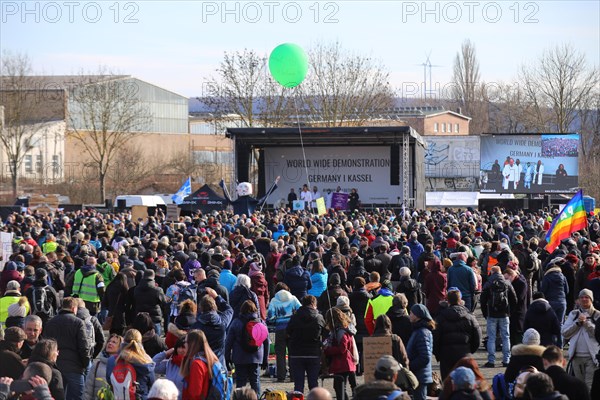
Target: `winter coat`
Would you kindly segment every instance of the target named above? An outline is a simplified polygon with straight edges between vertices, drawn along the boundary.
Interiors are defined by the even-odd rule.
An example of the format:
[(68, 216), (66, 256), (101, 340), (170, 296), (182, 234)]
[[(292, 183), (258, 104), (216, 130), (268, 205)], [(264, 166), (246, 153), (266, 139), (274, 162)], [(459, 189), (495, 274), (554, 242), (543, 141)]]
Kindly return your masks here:
[(525, 316), (527, 309), (528, 286), (524, 276), (520, 274), (510, 283), (515, 291), (517, 301), (515, 307), (511, 308), (510, 312), (511, 326), (511, 330), (514, 330), (516, 332), (524, 332), (523, 327)]
[(82, 374), (89, 364), (92, 345), (85, 327), (85, 323), (71, 312), (67, 310), (61, 310), (58, 315), (49, 320), (44, 327), (44, 337), (55, 339), (60, 350), (56, 364), (61, 373), (77, 373)]
[(560, 325), (557, 316), (546, 299), (536, 299), (530, 305), (526, 313), (523, 328), (523, 332), (530, 328), (533, 328), (540, 333), (540, 344), (543, 346), (548, 346), (556, 343), (556, 339), (560, 336)]
[(404, 293), (408, 301), (408, 310), (415, 304), (419, 304), (423, 302), (420, 284), (416, 280), (409, 277), (404, 277), (404, 276), (400, 278), (400, 282), (396, 288), (396, 293)]
[(573, 358), (575, 355), (575, 350), (578, 346), (578, 341), (583, 341), (584, 347), (588, 349), (588, 354), (592, 359), (596, 366), (598, 367), (599, 363), (596, 356), (600, 350), (600, 345), (595, 337), (595, 325), (600, 324), (600, 311), (595, 310), (593, 307), (586, 311), (589, 317), (581, 326), (577, 323), (579, 315), (584, 311), (578, 308), (570, 312), (565, 321), (561, 332), (565, 340), (569, 340), (570, 344), (568, 349), (569, 359)]
[(288, 354), (292, 357), (310, 357), (319, 358), (321, 353), (321, 341), (323, 333), (325, 329), (325, 323), (321, 314), (315, 309), (305, 306), (301, 306), (298, 310), (290, 319), (286, 329), (288, 340)]
[(15, 380), (20, 379), (25, 369), (21, 357), (17, 354), (15, 345), (4, 340), (0, 342), (0, 377), (9, 377)]
[(290, 291), (296, 298), (301, 299), (307, 295), (307, 291), (312, 288), (312, 283), (311, 278), (309, 272), (305, 270), (299, 265), (295, 265), (286, 271), (284, 277), (284, 283), (286, 283), (290, 289)]
[(439, 259), (435, 257), (435, 261), (430, 261), (429, 267), (430, 271), (424, 279), (424, 286), (423, 288), (427, 298), (426, 305), (430, 312), (433, 316), (437, 315), (439, 308), (439, 303), (446, 298), (447, 276), (445, 272), (441, 272), (442, 265)]
[(324, 291), (321, 295), (317, 300), (317, 307), (319, 311), (324, 315), (329, 309), (337, 304), (337, 299), (341, 296), (348, 296), (348, 293), (339, 285), (330, 286), (328, 290)]
[(432, 362), (433, 340), (432, 332), (427, 325), (427, 320), (418, 320), (413, 326), (413, 332), (409, 341), (406, 347), (406, 349), (410, 364), (410, 369), (415, 375), (420, 383), (421, 384), (428, 384), (433, 382), (432, 373)]
[(182, 361), (183, 361), (183, 357), (175, 354), (167, 359), (165, 351), (156, 354), (153, 358), (155, 365), (154, 373), (157, 374), (165, 375), (165, 378), (174, 383), (179, 392), (178, 399), (181, 399), (184, 385), (184, 378), (179, 374)]
[(372, 334), (374, 330), (375, 326), (375, 321), (378, 316), (386, 313), (392, 305), (393, 299), (393, 294), (388, 288), (383, 288), (378, 291), (378, 295), (369, 301), (367, 307), (364, 317), (366, 327), (369, 333)]
[(20, 283), (23, 279), (23, 276), (16, 270), (10, 270), (4, 269), (0, 274), (0, 296), (1, 296), (5, 295), (6, 287), (8, 283), (9, 282), (13, 280), (14, 280)]
[(122, 335), (126, 326), (125, 317), (126, 305), (128, 297), (127, 294), (127, 289), (123, 286), (119, 286), (117, 282), (115, 281), (108, 285), (102, 300), (102, 307), (108, 310), (108, 316), (112, 316), (113, 318), (111, 326), (110, 333), (116, 333)]
[(260, 318), (265, 321), (267, 314), (267, 307), (269, 303), (269, 294), (267, 281), (262, 273), (258, 273), (250, 277), (251, 281), (251, 289), (256, 295), (258, 299), (259, 304)]
[(403, 343), (407, 344), (409, 340), (412, 333), (413, 328), (407, 310), (393, 305), (387, 312), (386, 315), (390, 318), (392, 325), (392, 333), (397, 335), (401, 338)]
[(351, 308), (354, 314), (359, 316), (359, 318), (357, 318), (356, 325), (357, 332), (355, 336), (356, 343), (362, 343), (362, 338), (369, 335), (368, 331), (365, 324), (364, 318), (360, 317), (364, 316), (368, 305), (369, 300), (371, 299), (371, 295), (364, 289), (356, 290), (348, 294), (349, 299)]
[(168, 349), (164, 339), (160, 337), (155, 333), (154, 329), (151, 330), (145, 333), (142, 338), (142, 344), (146, 352), (150, 357), (154, 357), (157, 354)]
[[(155, 380), (155, 372), (154, 374), (155, 363), (153, 362), (142, 364), (136, 361), (129, 355), (127, 351), (121, 351), (119, 357), (128, 362), (132, 365), (136, 372), (136, 382), (138, 383), (136, 392), (136, 396), (139, 396), (142, 400), (146, 400), (150, 389)], [(116, 364), (116, 356), (112, 356), (107, 359), (106, 374), (107, 382), (110, 382), (110, 378)]]
[(301, 304), (296, 297), (286, 290), (281, 290), (275, 294), (268, 307), (266, 320), (268, 325), (274, 325), (276, 331), (286, 329), (291, 317), (301, 306)]
[(335, 335), (330, 335), (329, 341), (328, 345), (324, 348), (324, 353), (329, 359), (329, 373), (334, 374), (349, 372), (356, 372), (356, 365), (353, 361), (353, 345), (352, 335), (345, 329), (340, 327), (336, 330)]
[(453, 392), (452, 393), (448, 399), (449, 400), (482, 400), (482, 396), (481, 396), (480, 392), (474, 389), (470, 390), (460, 389), (462, 390), (457, 390)]
[[(46, 292), (47, 299), (51, 305), (56, 315), (56, 314), (60, 308), (60, 302), (58, 293), (51, 286), (47, 285), (47, 281), (43, 280), (35, 280), (30, 288), (25, 291), (25, 296), (27, 297), (29, 304), (33, 309), (35, 307), (35, 303), (33, 300), (33, 293), (35, 288), (44, 287)], [(39, 314), (40, 318), (42, 318), (43, 324), (45, 325), (47, 321), (47, 317), (43, 314)]]
[(258, 313), (253, 313), (249, 314), (242, 314), (237, 318), (233, 320), (230, 327), (226, 338), (224, 354), (226, 361), (229, 365), (232, 361), (235, 364), (259, 364), (263, 365), (267, 364), (269, 349), (269, 342), (268, 335), (266, 339), (256, 352), (247, 352), (243, 347), (242, 340), (244, 340), (243, 333), (247, 322), (253, 319), (259, 318)]
[(199, 283), (198, 283), (196, 288), (198, 301), (206, 294), (206, 288), (212, 288), (216, 293), (222, 297), (227, 301), (229, 301), (229, 295), (227, 289), (219, 283), (218, 278), (211, 276), (206, 279)]
[(161, 288), (156, 287), (154, 279), (142, 279), (136, 286), (134, 292), (135, 312), (138, 313), (145, 312), (149, 313), (153, 323), (162, 323), (162, 306), (166, 303), (166, 298)]
[[(357, 386), (355, 391), (354, 400), (369, 400), (383, 398), (387, 399), (393, 392), (399, 389), (394, 383), (386, 380), (371, 380), (370, 382)], [(392, 400), (396, 400), (396, 398)]]
[(326, 269), (322, 272), (311, 273), (311, 277), (312, 287), (308, 290), (308, 294), (312, 295), (318, 298), (326, 290), (328, 275)]
[[(210, 377), (207, 363), (198, 358), (197, 358), (191, 363), (189, 375), (185, 379), (184, 389), (182, 395), (182, 400), (191, 400), (206, 399), (206, 398), (210, 384)], [(199, 353), (198, 356), (202, 354)]]
[(560, 267), (551, 267), (545, 273), (541, 285), (541, 290), (544, 294), (546, 299), (553, 302), (562, 302), (566, 303), (566, 296), (569, 292), (569, 289), (567, 281), (565, 277), (562, 273)]
[(445, 308), (441, 308), (436, 319), (436, 329), (433, 333), (434, 342), (433, 353), (440, 362), (443, 379), (446, 377), (457, 361), (468, 354), (472, 354), (476, 352), (480, 345), (482, 337), (481, 329), (475, 317), (463, 305), (452, 305)]
[(567, 373), (562, 367), (554, 365), (550, 365), (544, 372), (549, 375), (553, 382), (555, 390), (567, 396), (568, 399), (586, 400), (590, 400), (590, 392), (585, 382)]
[[(515, 292), (513, 288), (505, 279), (501, 273), (491, 274), (483, 288), (481, 296), (481, 304), (482, 312), (485, 318), (491, 317), (494, 318), (505, 318), (509, 316), (511, 308), (515, 307), (517, 301)], [(502, 282), (505, 287), (507, 299), (508, 299), (508, 306), (506, 309), (494, 311), (490, 309), (492, 298), (492, 286), (497, 280)]]
[(244, 286), (239, 285), (234, 287), (230, 294), (229, 303), (233, 310), (233, 318), (237, 318), (239, 315), (241, 305), (247, 300), (252, 300), (255, 304), (258, 310), (259, 306), (258, 298), (254, 292)]
[(504, 374), (505, 380), (507, 382), (514, 382), (518, 376), (522, 368), (528, 366), (533, 366), (539, 370), (537, 371), (543, 371), (544, 367), (542, 357), (543, 352), (545, 351), (545, 347), (540, 345), (533, 345), (517, 344), (511, 348), (511, 354), (509, 363)]
[(98, 356), (101, 352), (105, 345), (106, 340), (104, 335), (102, 326), (99, 321), (95, 316), (91, 316), (89, 311), (85, 308), (78, 308), (77, 317), (84, 321), (86, 325), (86, 332), (90, 327), (94, 332), (94, 342), (92, 343), (93, 349), (92, 347), (91, 358), (92, 360)]
[(94, 361), (89, 373), (86, 377), (83, 394), (83, 400), (95, 400), (100, 389), (106, 385), (106, 373), (107, 361), (110, 356), (102, 351)]
[(199, 329), (203, 331), (211, 348), (223, 366), (225, 365), (224, 352), (226, 331), (232, 320), (234, 312), (232, 308), (222, 297), (218, 296), (215, 300), (217, 307), (217, 311), (202, 313), (198, 314), (196, 322), (192, 327), (194, 329)]
[(409, 240), (406, 245), (410, 248), (411, 256), (415, 265), (416, 265), (420, 255), (423, 253), (424, 249), (423, 245), (420, 243), (415, 239), (416, 240)]
[(454, 264), (447, 270), (447, 283), (448, 287), (455, 287), (459, 289), (463, 299), (468, 298), (472, 298), (476, 290), (477, 283), (474, 271), (461, 260), (455, 260)]
[[(359, 257), (355, 257), (354, 259), (350, 260), (350, 264), (348, 270), (346, 280), (346, 285), (352, 287), (355, 277), (362, 277), (366, 279), (369, 275), (365, 268), (363, 259)], [(385, 267), (386, 272), (388, 267)]]

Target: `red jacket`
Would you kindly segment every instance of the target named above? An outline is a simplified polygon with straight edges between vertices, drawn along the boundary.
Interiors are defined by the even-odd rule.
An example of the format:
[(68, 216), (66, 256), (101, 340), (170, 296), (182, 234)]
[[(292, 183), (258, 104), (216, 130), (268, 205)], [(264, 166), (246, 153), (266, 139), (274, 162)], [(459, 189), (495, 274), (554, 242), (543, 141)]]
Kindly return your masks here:
[(325, 347), (324, 351), (327, 356), (330, 357), (329, 370), (330, 374), (336, 374), (344, 372), (356, 372), (356, 366), (353, 361), (352, 357), (353, 351), (353, 343), (352, 336), (344, 329), (338, 329), (336, 333), (336, 338), (329, 346)]
[(260, 319), (266, 320), (267, 313), (267, 309), (269, 302), (269, 296), (268, 285), (263, 273), (259, 273), (251, 276), (251, 291), (255, 293), (258, 299), (260, 310)]
[(423, 288), (427, 298), (426, 302), (426, 306), (433, 315), (437, 314), (439, 307), (439, 302), (447, 297), (446, 296), (447, 278), (446, 273), (440, 271), (442, 267), (440, 260), (436, 257), (434, 261), (430, 261), (430, 266), (429, 264), (430, 271), (425, 278), (424, 283), (424, 288)]
[(210, 377), (207, 364), (201, 360), (195, 359), (190, 366), (190, 374), (185, 378), (186, 384), (182, 394), (182, 400), (203, 400), (207, 397), (210, 381)]

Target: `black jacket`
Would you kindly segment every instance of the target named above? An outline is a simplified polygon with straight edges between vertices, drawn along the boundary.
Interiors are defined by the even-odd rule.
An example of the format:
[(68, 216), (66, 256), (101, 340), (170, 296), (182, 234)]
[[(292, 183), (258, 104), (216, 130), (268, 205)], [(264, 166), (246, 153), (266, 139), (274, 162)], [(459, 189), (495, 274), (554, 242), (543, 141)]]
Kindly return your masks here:
[(162, 323), (162, 305), (165, 303), (166, 299), (162, 289), (155, 286), (155, 281), (151, 279), (142, 279), (135, 288), (134, 293), (135, 313), (148, 312), (154, 323)]
[(368, 303), (372, 296), (365, 290), (355, 290), (348, 294), (351, 308), (356, 317), (356, 326), (357, 332), (355, 338), (357, 342), (362, 341), (362, 337), (369, 336), (364, 320), (364, 317)]
[(56, 340), (58, 344), (59, 354), (57, 361), (58, 369), (63, 373), (84, 373), (90, 361), (91, 348), (91, 344), (83, 321), (69, 311), (61, 310), (58, 315), (51, 319), (44, 327), (44, 336)]
[(369, 276), (365, 268), (363, 259), (358, 256), (350, 260), (350, 264), (348, 269), (347, 278), (346, 285), (352, 288), (355, 277), (362, 277), (366, 279)]
[(22, 362), (21, 357), (14, 351), (15, 349), (12, 344), (4, 340), (0, 342), (0, 377), (9, 377), (15, 380), (20, 379), (23, 373), (25, 368)]
[(547, 368), (544, 372), (553, 380), (555, 390), (565, 395), (570, 399), (583, 400), (590, 400), (590, 392), (585, 382), (569, 374), (562, 368), (560, 366), (552, 365)]
[[(491, 274), (483, 287), (480, 301), (483, 314), (485, 318), (491, 317), (494, 318), (507, 318), (510, 314), (510, 310), (516, 306), (517, 302), (515, 290), (513, 288), (504, 278), (500, 273)], [(508, 306), (503, 309), (495, 311), (491, 309), (492, 305), (492, 286), (496, 281), (500, 281), (505, 287), (505, 295), (508, 300)]]
[(540, 344), (543, 346), (548, 346), (556, 343), (556, 339), (561, 335), (560, 325), (556, 314), (545, 299), (537, 299), (532, 302), (526, 313), (523, 328), (523, 332), (532, 327), (540, 333)]
[(222, 285), (220, 285), (218, 279), (212, 276), (201, 282), (197, 285), (197, 292), (198, 304), (201, 299), (206, 293), (206, 288), (209, 287), (216, 291), (217, 294), (227, 301), (229, 301), (229, 296), (226, 288)]
[(321, 354), (322, 337), (325, 329), (325, 322), (323, 318), (316, 309), (304, 306), (301, 306), (298, 310), (290, 319), (286, 329), (288, 338), (289, 356), (294, 356), (313, 357), (318, 358)]
[(433, 349), (433, 353), (440, 362), (442, 375), (443, 379), (448, 374), (456, 362), (461, 358), (471, 353), (475, 353), (479, 347), (482, 338), (481, 329), (475, 317), (462, 305), (453, 305), (445, 308), (441, 308), (436, 319), (436, 328), (433, 332), (434, 344)]
[(510, 312), (511, 324), (511, 329), (514, 329), (513, 325), (517, 328), (516, 332), (523, 332), (523, 325), (527, 309), (527, 296), (528, 292), (527, 283), (523, 275), (519, 275), (511, 284), (515, 292), (517, 301), (515, 307), (511, 308)]
[(405, 294), (408, 301), (408, 305), (407, 309), (410, 310), (414, 304), (418, 304), (423, 303), (423, 297), (421, 291), (421, 286), (416, 280), (409, 277), (401, 277), (398, 285), (396, 288), (396, 292)]
[(392, 305), (386, 314), (390, 318), (392, 325), (392, 333), (393, 333), (401, 337), (402, 341), (406, 345), (412, 333), (413, 328), (408, 314), (406, 310), (401, 309)]
[(504, 374), (505, 380), (507, 382), (514, 382), (518, 376), (521, 369), (527, 366), (533, 366), (539, 370), (537, 371), (543, 371), (544, 367), (543, 364), (542, 355), (545, 347), (538, 345), (531, 345), (519, 344), (512, 347), (510, 361), (508, 366)]

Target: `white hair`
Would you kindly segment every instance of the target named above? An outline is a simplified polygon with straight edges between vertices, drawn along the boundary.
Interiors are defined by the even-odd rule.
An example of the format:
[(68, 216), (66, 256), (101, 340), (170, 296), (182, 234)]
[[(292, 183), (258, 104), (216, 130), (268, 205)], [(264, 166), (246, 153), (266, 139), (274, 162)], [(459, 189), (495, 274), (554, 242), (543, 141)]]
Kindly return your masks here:
[(244, 274), (239, 274), (237, 277), (237, 278), (236, 282), (234, 286), (244, 286), (249, 289), (251, 288), (251, 281), (249, 276)]
[(177, 400), (178, 398), (179, 391), (173, 382), (167, 379), (160, 378), (155, 381), (150, 390), (147, 397), (150, 398), (155, 398), (163, 400)]

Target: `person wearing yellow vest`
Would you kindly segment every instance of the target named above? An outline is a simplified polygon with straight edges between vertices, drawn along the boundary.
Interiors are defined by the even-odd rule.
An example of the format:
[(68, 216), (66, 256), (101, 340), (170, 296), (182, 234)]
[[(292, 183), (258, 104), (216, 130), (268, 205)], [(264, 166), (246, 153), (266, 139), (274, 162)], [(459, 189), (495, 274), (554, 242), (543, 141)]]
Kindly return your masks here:
[(86, 307), (92, 316), (96, 315), (100, 310), (101, 300), (105, 290), (105, 285), (103, 277), (96, 268), (97, 261), (95, 257), (88, 257), (84, 266), (75, 272), (71, 294), (74, 297), (78, 297), (84, 300)]
[(45, 254), (56, 251), (58, 247), (58, 243), (55, 240), (55, 239), (54, 235), (50, 234), (47, 235), (46, 241), (42, 244), (41, 249), (42, 247), (42, 252)]
[(382, 288), (377, 292), (377, 296), (369, 300), (367, 306), (364, 318), (366, 327), (370, 335), (372, 335), (375, 329), (375, 321), (378, 316), (386, 313), (392, 305), (393, 301), (393, 287), (391, 281), (385, 279), (382, 283)]
[[(23, 296), (20, 292), (20, 283), (14, 280), (8, 282), (6, 287), (6, 291), (4, 295), (0, 300), (0, 326), (4, 327), (5, 322), (8, 317), (8, 308), (13, 304), (18, 303), (19, 299)], [(24, 305), (26, 310), (26, 314), (29, 314), (30, 309), (28, 301)]]

